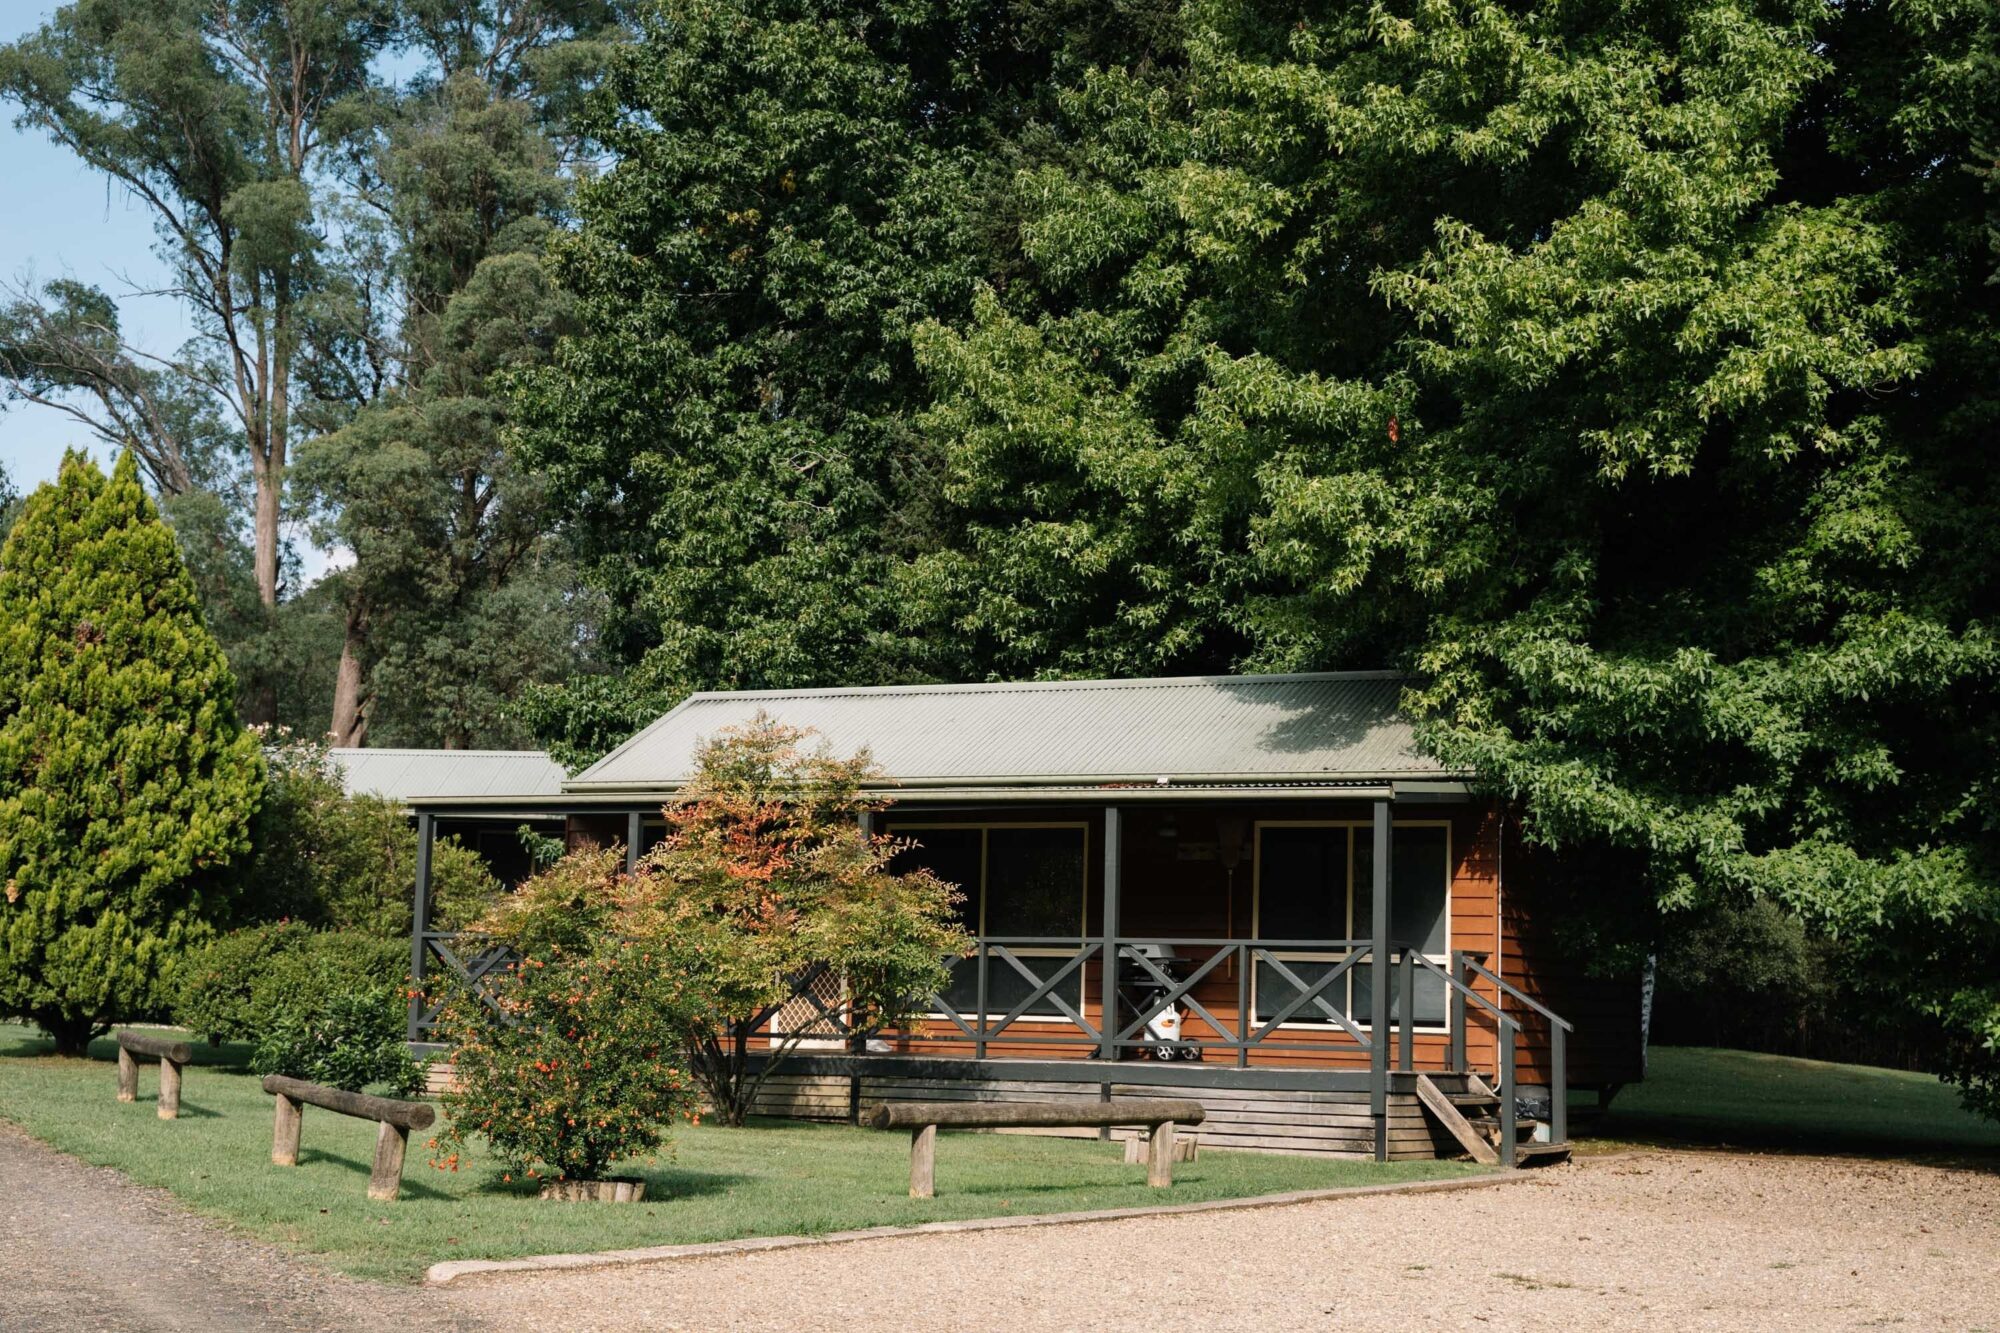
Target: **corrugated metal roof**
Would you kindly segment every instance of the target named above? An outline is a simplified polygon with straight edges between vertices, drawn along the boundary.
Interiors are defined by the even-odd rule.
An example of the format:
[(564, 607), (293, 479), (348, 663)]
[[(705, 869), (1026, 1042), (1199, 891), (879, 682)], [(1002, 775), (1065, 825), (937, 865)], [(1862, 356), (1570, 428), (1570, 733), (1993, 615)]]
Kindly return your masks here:
[(334, 748), (328, 753), (342, 774), (344, 789), (350, 794), (370, 794), (408, 803), (423, 797), (547, 796), (560, 794), (567, 772), (541, 751), (503, 751)]
[(867, 749), (898, 784), (990, 787), (1169, 780), (1208, 783), (1438, 777), (1446, 771), (1416, 750), (1410, 723), (1397, 710), (1408, 676), (1371, 672), (706, 693), (691, 697), (564, 786), (566, 791), (672, 790), (687, 779), (699, 742), (762, 711), (787, 724), (814, 729), (839, 755)]

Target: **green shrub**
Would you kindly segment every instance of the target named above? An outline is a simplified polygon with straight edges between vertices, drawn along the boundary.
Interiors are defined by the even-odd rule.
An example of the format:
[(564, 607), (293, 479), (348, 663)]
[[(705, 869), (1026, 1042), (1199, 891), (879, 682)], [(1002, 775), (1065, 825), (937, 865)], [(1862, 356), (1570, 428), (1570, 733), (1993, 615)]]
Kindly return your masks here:
[(309, 1003), (312, 998), (339, 984), (402, 994), (409, 967), (409, 947), (406, 942), (383, 939), (357, 932), (323, 931), (305, 933), (295, 947), (273, 956), (253, 990), (252, 1005), (262, 1018)]
[(404, 1046), (405, 1010), (395, 998), (377, 990), (356, 991), (336, 989), (319, 996), (311, 1007), (285, 1010), (276, 1016), (254, 1050), (251, 1068), (259, 1074), (281, 1074), (352, 1091), (383, 1083), (398, 1096), (409, 1096), (423, 1087), (423, 1071)]
[(183, 1026), (214, 1041), (255, 1039), (259, 1034), (258, 1012), (253, 1001), (253, 993), (274, 959), (312, 937), (304, 923), (292, 921), (240, 929), (214, 939), (189, 954), (180, 967), (174, 1017)]
[(295, 946), (270, 955), (251, 988), (249, 1007), (257, 1030), (251, 1068), (259, 1074), (276, 1073), (355, 1091), (374, 1084), (386, 1084), (401, 1094), (421, 1087), (421, 1070), (405, 1048), (407, 949), (395, 942), (349, 932), (307, 933)]
[[(417, 838), (411, 819), (398, 803), (373, 795), (347, 796), (324, 744), (292, 739), (269, 749), (266, 805), (254, 829), (255, 860), (246, 872), (245, 909), (261, 918), (293, 917), (335, 931), (358, 931), (388, 939), (407, 939), (410, 931)], [(480, 856), (451, 837), (434, 844), (430, 914), (434, 923), (446, 929), (481, 915), (501, 889)]]

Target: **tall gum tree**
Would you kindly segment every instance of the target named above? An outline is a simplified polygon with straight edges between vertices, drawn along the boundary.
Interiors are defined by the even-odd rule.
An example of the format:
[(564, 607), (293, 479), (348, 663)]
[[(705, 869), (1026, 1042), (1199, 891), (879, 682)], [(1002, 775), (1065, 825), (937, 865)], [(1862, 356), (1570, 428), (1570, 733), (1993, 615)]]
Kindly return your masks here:
[(198, 338), (173, 366), (180, 377), (215, 397), (240, 433), (251, 476), (255, 580), (262, 605), (275, 608), (281, 591), (280, 527), (285, 473), (294, 435), (294, 377), (321, 244), (314, 189), (323, 154), (369, 85), (368, 64), (390, 35), (383, 6), (371, 0), (268, 4), (255, 0), (76, 0), (32, 34), (0, 50), (0, 96), (19, 107), (18, 123), (39, 130), (127, 191), (153, 213), (174, 294), (193, 312)]

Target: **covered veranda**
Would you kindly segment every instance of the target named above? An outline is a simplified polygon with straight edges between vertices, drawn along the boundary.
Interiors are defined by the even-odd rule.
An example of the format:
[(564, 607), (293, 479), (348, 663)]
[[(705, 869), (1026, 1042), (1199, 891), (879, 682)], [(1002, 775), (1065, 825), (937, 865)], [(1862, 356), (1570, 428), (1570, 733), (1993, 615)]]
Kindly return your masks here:
[[(1514, 1112), (1531, 1087), (1547, 1100), (1540, 1133), (1563, 1143), (1569, 1024), (1506, 976), (1510, 941), (1502, 914), (1502, 835), (1495, 807), (1417, 752), (1396, 705), (1404, 680), (1378, 672), (1310, 675), (697, 695), (534, 807), (563, 813), (572, 842), (623, 843), (632, 862), (658, 833), (701, 739), (761, 713), (817, 731), (839, 754), (869, 748), (886, 774), (878, 828), (965, 893), (961, 911), (976, 946), (902, 1029), (854, 1031), (834, 974), (797, 977), (794, 999), (760, 1016), (744, 1039), (767, 1060), (782, 1052), (785, 1077), (770, 1082), (792, 1114), (852, 1115), (869, 1096), (1009, 1096), (1017, 1086), (1103, 1097), (1125, 1088), (1194, 1087), (1243, 1105), (1245, 1146), (1288, 1146), (1379, 1157), (1429, 1155), (1451, 1146), (1421, 1096), (1494, 1101), (1496, 1154), (1511, 1162), (1536, 1128)], [(427, 858), (420, 858), (412, 963), (421, 991), (445, 973), (475, 987), (505, 960), (478, 941), (425, 922)], [(424, 837), (463, 801), (414, 802)], [(412, 1004), (410, 1040), (427, 1042), (435, 1009), (422, 999)]]

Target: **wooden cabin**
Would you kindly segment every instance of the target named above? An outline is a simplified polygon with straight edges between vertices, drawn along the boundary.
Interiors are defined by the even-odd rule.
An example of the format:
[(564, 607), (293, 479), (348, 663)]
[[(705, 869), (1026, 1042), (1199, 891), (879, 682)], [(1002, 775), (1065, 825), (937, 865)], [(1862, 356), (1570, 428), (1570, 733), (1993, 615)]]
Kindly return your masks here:
[[(1209, 1115), (1200, 1137), (1212, 1147), (1400, 1158), (1460, 1154), (1473, 1132), (1503, 1161), (1564, 1152), (1569, 1095), (1638, 1080), (1644, 1066), (1640, 979), (1600, 979), (1554, 947), (1511, 810), (1419, 752), (1398, 703), (1408, 680), (1385, 672), (710, 693), (694, 695), (548, 797), (448, 796), (411, 800), (427, 839), (441, 819), (560, 811), (574, 841), (623, 842), (633, 858), (664, 828), (660, 812), (687, 781), (698, 742), (759, 713), (818, 732), (837, 754), (868, 748), (885, 773), (878, 829), (915, 842), (907, 856), (961, 887), (974, 952), (951, 962), (951, 981), (904, 1030), (849, 1031), (836, 975), (802, 977), (794, 999), (760, 1020), (757, 1043), (784, 1058), (764, 1084), (760, 1109), (778, 1115), (847, 1120), (882, 1100), (1096, 1098), (1166, 1092), (1201, 1099)], [(413, 956), (419, 976), (445, 966), (474, 982), (495, 964), (474, 942), (425, 928), (426, 857), (420, 860)], [(411, 1042), (427, 1041), (430, 1010), (412, 1006)]]

